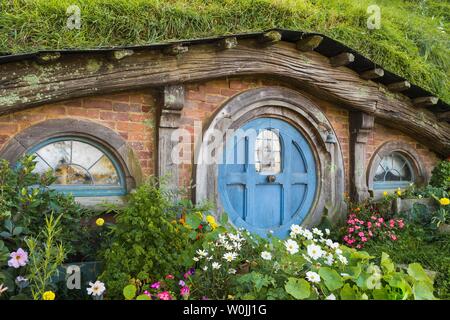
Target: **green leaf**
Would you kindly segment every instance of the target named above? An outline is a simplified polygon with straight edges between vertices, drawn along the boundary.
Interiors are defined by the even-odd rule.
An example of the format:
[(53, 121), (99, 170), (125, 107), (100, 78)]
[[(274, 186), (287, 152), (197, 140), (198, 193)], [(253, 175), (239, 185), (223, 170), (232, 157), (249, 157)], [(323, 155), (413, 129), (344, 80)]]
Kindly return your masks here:
[(131, 285), (127, 285), (123, 290), (123, 294), (126, 300), (131, 300), (135, 297), (137, 289), (135, 285), (129, 284)]
[(12, 221), (8, 219), (8, 220), (5, 221), (4, 226), (9, 232), (10, 233), (12, 233), (13, 229), (13, 225)]
[(295, 299), (299, 299), (299, 300), (308, 298), (310, 295), (310, 285), (307, 281), (303, 279), (299, 279), (290, 277), (287, 282), (286, 281), (285, 288), (286, 292), (293, 296)]
[(223, 212), (220, 218), (220, 224), (222, 225), (226, 225), (228, 222), (228, 215), (224, 212)]
[(376, 300), (389, 300), (389, 296), (385, 289), (374, 289), (372, 292), (373, 298)]
[(416, 281), (418, 282), (414, 283), (413, 288), (414, 298), (417, 300), (434, 300), (435, 298), (433, 294), (433, 287), (429, 282), (425, 281)]
[(387, 274), (395, 272), (395, 266), (393, 262), (391, 260), (389, 256), (389, 255), (384, 252), (382, 252), (381, 263), (381, 265), (385, 273)]
[(138, 296), (137, 295), (136, 300), (151, 300), (151, 299), (148, 295), (142, 294)]
[(21, 227), (16, 227), (15, 229), (14, 227), (13, 235), (16, 236), (20, 235), (23, 231), (23, 228)]
[(428, 276), (421, 265), (418, 263), (411, 263), (413, 264), (409, 264), (407, 271), (410, 276), (419, 281), (426, 281), (430, 283), (432, 283), (431, 279)]
[(347, 283), (342, 288), (340, 292), (340, 296), (342, 300), (357, 300), (357, 294), (353, 288)]
[(321, 267), (318, 272), (322, 279), (323, 279), (326, 286), (330, 291), (333, 291), (342, 287), (344, 283), (343, 282), (341, 276), (335, 270), (328, 267)]
[(195, 214), (191, 214), (193, 213), (186, 215), (186, 224), (187, 224), (192, 228), (196, 230), (202, 221), (202, 219), (198, 216)]
[(355, 251), (351, 253), (350, 258), (355, 259), (367, 260), (375, 258), (372, 256), (368, 253), (364, 251)]

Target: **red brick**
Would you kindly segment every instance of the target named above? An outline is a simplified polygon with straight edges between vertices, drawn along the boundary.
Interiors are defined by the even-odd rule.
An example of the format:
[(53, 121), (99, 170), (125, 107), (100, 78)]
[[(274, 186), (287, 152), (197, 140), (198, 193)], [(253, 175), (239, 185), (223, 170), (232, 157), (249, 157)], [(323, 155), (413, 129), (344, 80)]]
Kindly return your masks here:
[(12, 134), (17, 132), (18, 128), (18, 124), (14, 123), (0, 123), (0, 133), (3, 134)]
[(211, 103), (220, 103), (227, 99), (226, 98), (222, 96), (218, 95), (208, 95), (210, 94), (206, 95), (206, 102)]
[(84, 100), (84, 107), (89, 108), (96, 108), (104, 110), (112, 110), (112, 102), (107, 100), (96, 99), (90, 98), (88, 98)]
[(113, 107), (113, 111), (124, 112), (130, 111), (129, 110), (129, 104), (120, 102), (113, 102), (112, 109)]
[(138, 103), (131, 103), (129, 107), (129, 112), (142, 112), (142, 104)]

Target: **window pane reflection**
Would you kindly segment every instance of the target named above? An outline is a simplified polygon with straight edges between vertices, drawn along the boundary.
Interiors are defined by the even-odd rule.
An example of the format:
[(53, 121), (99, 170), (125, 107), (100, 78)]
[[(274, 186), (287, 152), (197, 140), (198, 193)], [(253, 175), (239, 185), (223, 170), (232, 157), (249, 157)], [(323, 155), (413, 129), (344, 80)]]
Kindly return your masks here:
[(267, 129), (260, 131), (256, 139), (255, 146), (255, 166), (256, 172), (259, 172), (263, 174), (278, 174), (281, 170), (281, 145), (279, 136), (275, 132), (271, 130)]

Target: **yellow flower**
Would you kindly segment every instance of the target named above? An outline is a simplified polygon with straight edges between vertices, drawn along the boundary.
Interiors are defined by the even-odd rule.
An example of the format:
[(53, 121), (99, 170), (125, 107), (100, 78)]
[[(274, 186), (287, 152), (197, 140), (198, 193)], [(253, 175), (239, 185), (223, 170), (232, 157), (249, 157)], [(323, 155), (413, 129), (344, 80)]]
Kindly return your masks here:
[(400, 196), (402, 195), (402, 193), (400, 189), (400, 187), (396, 192), (397, 195)]
[(440, 205), (445, 206), (449, 205), (450, 203), (450, 199), (446, 198), (441, 198), (440, 201), (439, 199)]
[(43, 300), (54, 300), (55, 298), (55, 293), (51, 291), (46, 291), (45, 293), (44, 291), (43, 297), (42, 295)]
[(218, 226), (218, 225), (215, 219), (212, 215), (208, 215), (206, 218), (206, 220), (210, 225), (212, 228), (213, 229), (217, 228)]
[(389, 194), (388, 193), (387, 191), (384, 191), (383, 194), (385, 197)]
[(103, 218), (98, 218), (96, 221), (96, 225), (101, 227), (102, 226), (104, 225), (105, 221)]

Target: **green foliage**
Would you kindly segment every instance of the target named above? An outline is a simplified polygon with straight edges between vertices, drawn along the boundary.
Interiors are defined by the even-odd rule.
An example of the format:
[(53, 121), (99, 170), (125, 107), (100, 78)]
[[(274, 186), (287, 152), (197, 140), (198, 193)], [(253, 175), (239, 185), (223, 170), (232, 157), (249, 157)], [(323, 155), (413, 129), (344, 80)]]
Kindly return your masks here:
[(286, 292), (293, 296), (295, 299), (300, 300), (305, 299), (309, 297), (311, 293), (311, 287), (309, 283), (305, 280), (303, 279), (291, 278), (293, 277), (289, 278), (285, 285), (285, 288)]
[(35, 156), (28, 155), (20, 159), (15, 167), (11, 168), (6, 160), (0, 158), (0, 214), (0, 222), (3, 227), (0, 231), (0, 237), (9, 243), (18, 246), (22, 245), (24, 236), (28, 235), (35, 236), (40, 233), (42, 226), (46, 224), (46, 216), (52, 213), (60, 217), (61, 230), (59, 237), (68, 253), (72, 255), (85, 253), (88, 249), (85, 245), (85, 236), (88, 232), (88, 228), (81, 223), (82, 218), (89, 218), (93, 213), (83, 209), (76, 203), (71, 195), (66, 195), (47, 188), (55, 179), (50, 172), (40, 176), (33, 172), (36, 165)]
[(441, 188), (448, 192), (449, 190), (450, 192), (450, 161), (446, 160), (442, 160), (432, 171), (432, 176), (430, 180), (430, 185), (435, 187), (437, 188)]
[(116, 216), (116, 224), (111, 227), (112, 245), (103, 252), (105, 269), (101, 277), (104, 281), (108, 289), (108, 296), (114, 298), (122, 297), (122, 289), (132, 279), (144, 280), (149, 279), (157, 279), (169, 272), (180, 271), (180, 254), (186, 247), (188, 243), (187, 229), (176, 221), (177, 213), (172, 204), (164, 197), (163, 192), (153, 179), (138, 188), (131, 196), (127, 207)]
[(65, 256), (65, 252), (62, 243), (58, 241), (60, 234), (62, 230), (60, 225), (61, 215), (56, 218), (52, 214), (45, 217), (45, 226), (41, 233), (36, 237), (30, 237), (25, 239), (29, 252), (28, 274), (27, 275), (30, 286), (31, 293), (34, 300), (42, 299), (43, 293), (51, 289), (52, 283), (52, 277), (57, 275), (58, 267), (63, 263)]
[[(371, 253), (377, 254), (381, 251), (388, 253), (397, 263), (405, 264), (419, 263), (425, 268), (435, 272), (434, 282), (435, 292), (437, 297), (443, 299), (450, 299), (450, 235), (437, 233), (431, 226), (413, 225), (407, 225), (405, 232), (400, 239), (395, 243), (383, 241), (374, 241), (367, 245), (366, 250)], [(415, 273), (416, 265), (414, 264), (408, 274), (412, 276), (423, 275), (420, 271)], [(383, 266), (383, 259), (381, 263)]]
[[(450, 57), (448, 43), (450, 3), (438, 0), (358, 0), (306, 0), (302, 1), (288, 0), (175, 0), (168, 1), (152, 0), (40, 0), (33, 1), (18, 0), (0, 0), (0, 24), (2, 28), (0, 35), (0, 52), (10, 52), (15, 53), (49, 49), (74, 48), (90, 48), (103, 46), (140, 45), (176, 39), (186, 39), (245, 32), (259, 31), (275, 27), (323, 33), (359, 51), (387, 69), (434, 93), (448, 103), (450, 99), (448, 75)], [(368, 30), (366, 23), (368, 18), (367, 7), (375, 3), (381, 7), (381, 29)], [(81, 30), (71, 30), (65, 26), (68, 18), (67, 8), (75, 3), (81, 10)]]

